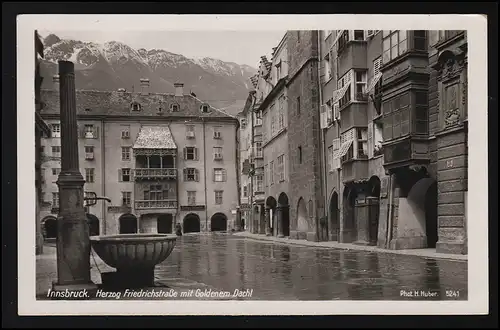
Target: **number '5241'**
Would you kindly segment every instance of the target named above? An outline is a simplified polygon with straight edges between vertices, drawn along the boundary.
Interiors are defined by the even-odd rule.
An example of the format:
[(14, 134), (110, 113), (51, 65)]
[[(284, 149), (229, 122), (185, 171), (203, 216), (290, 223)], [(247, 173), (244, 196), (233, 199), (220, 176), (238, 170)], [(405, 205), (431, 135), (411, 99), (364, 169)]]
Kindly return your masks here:
[(450, 290), (446, 290), (446, 297), (449, 297), (458, 298), (460, 295), (459, 291)]

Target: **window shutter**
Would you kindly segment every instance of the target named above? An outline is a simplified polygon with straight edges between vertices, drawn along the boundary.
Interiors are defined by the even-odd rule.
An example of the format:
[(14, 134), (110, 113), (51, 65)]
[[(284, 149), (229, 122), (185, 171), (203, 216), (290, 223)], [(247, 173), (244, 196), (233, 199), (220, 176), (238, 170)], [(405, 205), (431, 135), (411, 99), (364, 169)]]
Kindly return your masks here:
[(183, 169), (183, 177), (184, 181), (187, 181), (187, 169)]
[(325, 105), (321, 105), (320, 109), (321, 127), (323, 129), (327, 127), (328, 126), (327, 119), (327, 106)]
[(226, 176), (227, 178), (226, 170), (223, 170), (222, 175), (223, 173), (223, 179), (222, 177), (224, 183), (225, 181), (226, 183)]
[(216, 171), (214, 168), (213, 173), (213, 182), (217, 181), (216, 180), (216, 173), (215, 175)]
[(195, 169), (194, 172), (194, 178), (197, 183), (199, 180), (199, 173), (198, 169)]
[(183, 156), (184, 160), (187, 160), (187, 150), (185, 146), (183, 149)]
[(95, 126), (94, 126), (93, 130), (94, 136), (95, 139), (99, 139), (99, 127)]
[(372, 158), (373, 156), (373, 151), (374, 147), (373, 142), (373, 122), (369, 122), (367, 131), (368, 137), (367, 146), (368, 144), (368, 158)]
[(129, 171), (130, 175), (129, 174), (130, 178), (130, 181), (133, 181), (134, 179), (134, 169), (131, 168)]
[(83, 124), (79, 124), (78, 127), (78, 137), (80, 138), (84, 138), (85, 136), (85, 126)]
[(378, 58), (374, 61), (374, 73), (373, 75), (375, 76), (380, 73), (381, 59), (380, 57)]
[(194, 150), (194, 159), (197, 160), (198, 160), (198, 148), (197, 147), (193, 148)]

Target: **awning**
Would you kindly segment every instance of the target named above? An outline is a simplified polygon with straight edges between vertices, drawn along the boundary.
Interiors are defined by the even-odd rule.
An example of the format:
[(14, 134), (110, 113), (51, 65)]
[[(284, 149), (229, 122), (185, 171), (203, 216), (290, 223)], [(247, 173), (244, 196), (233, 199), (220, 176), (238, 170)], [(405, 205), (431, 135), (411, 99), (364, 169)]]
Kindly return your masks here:
[(343, 34), (345, 30), (339, 30), (341, 31), (337, 31), (337, 34), (335, 39), (333, 43), (333, 47), (335, 45)]
[(338, 152), (337, 158), (343, 157), (348, 151), (353, 142), (353, 140), (349, 140), (343, 143), (342, 144)]
[(377, 73), (379, 74), (375, 75), (369, 83), (366, 90), (366, 93), (370, 93), (370, 92), (375, 86), (381, 78), (382, 77), (382, 73)]
[(345, 86), (333, 92), (333, 103), (334, 103), (341, 99), (345, 94), (350, 85), (351, 84), (346, 84)]
[(177, 147), (168, 126), (143, 126), (140, 131), (135, 143), (132, 149), (177, 149)]

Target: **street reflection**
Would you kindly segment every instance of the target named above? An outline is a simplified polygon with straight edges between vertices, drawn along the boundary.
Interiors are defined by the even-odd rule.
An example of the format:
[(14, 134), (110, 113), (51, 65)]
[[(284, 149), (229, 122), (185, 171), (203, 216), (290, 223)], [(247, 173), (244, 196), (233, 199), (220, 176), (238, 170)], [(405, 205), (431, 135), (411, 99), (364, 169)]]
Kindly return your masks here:
[[(221, 290), (228, 291), (253, 289), (253, 297), (244, 299), (283, 300), (331, 300), (335, 299), (354, 300), (446, 300), (445, 290), (460, 291), (460, 299), (467, 299), (467, 263), (459, 261), (426, 259), (421, 257), (371, 252), (320, 248), (291, 245), (246, 239), (241, 237), (219, 233), (203, 235), (185, 235), (180, 237), (172, 254), (166, 261), (156, 267), (156, 278), (182, 278), (202, 283)], [(410, 297), (402, 293), (415, 291), (436, 293), (428, 296)]]

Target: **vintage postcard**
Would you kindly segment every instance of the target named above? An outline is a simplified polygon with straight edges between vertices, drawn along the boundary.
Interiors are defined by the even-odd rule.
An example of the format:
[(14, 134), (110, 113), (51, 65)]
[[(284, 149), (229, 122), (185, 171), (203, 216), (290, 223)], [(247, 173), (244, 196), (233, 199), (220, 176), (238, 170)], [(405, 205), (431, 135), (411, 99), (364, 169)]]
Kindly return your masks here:
[(476, 15), (26, 15), (18, 17), (18, 88), (19, 194), (24, 200), (19, 205), (19, 315), (173, 315), (483, 314), (488, 312), (487, 111), (486, 17)]

